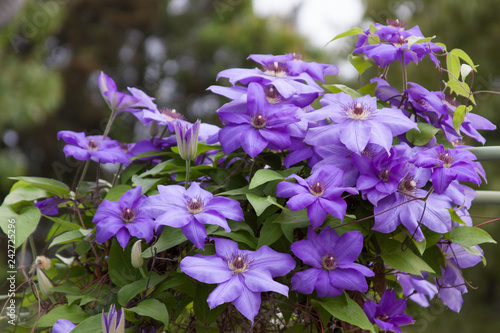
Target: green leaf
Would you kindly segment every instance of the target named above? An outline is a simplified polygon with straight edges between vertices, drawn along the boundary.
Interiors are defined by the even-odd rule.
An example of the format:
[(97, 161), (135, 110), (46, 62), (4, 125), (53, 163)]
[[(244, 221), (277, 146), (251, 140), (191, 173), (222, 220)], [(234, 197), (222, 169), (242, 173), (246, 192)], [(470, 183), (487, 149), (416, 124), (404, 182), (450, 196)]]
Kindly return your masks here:
[(153, 249), (156, 248), (157, 253), (164, 251), (178, 245), (187, 240), (187, 239), (182, 232), (181, 228), (174, 228), (169, 226), (165, 226), (157, 242), (150, 247), (145, 250), (142, 255), (145, 258), (150, 258), (155, 254)]
[(427, 37), (423, 37), (411, 36), (405, 39), (408, 41), (408, 48), (410, 48), (413, 44), (424, 43), (430, 42), (430, 41), (436, 37), (437, 36)]
[(337, 35), (331, 40), (329, 41), (331, 42), (337, 40), (337, 39), (355, 35), (363, 34), (364, 33), (362, 29), (356, 27), (344, 32)]
[(215, 322), (218, 318), (220, 314), (225, 307), (225, 305), (221, 305), (214, 308), (215, 309), (210, 309), (207, 303), (207, 299), (209, 295), (213, 288), (205, 284), (199, 284), (196, 289), (196, 294), (193, 301), (193, 309), (197, 320), (209, 324)]
[(472, 246), (484, 243), (496, 243), (496, 241), (491, 237), (489, 233), (482, 229), (474, 227), (463, 226), (459, 226), (452, 229), (449, 234), (450, 239), (453, 243), (469, 247)]
[(249, 185), (249, 189), (252, 189), (258, 186), (274, 180), (282, 180), (285, 178), (279, 173), (271, 169), (260, 169), (253, 176)]
[(447, 69), (449, 72), (449, 80), (455, 80), (459, 78), (460, 74), (460, 60), (458, 56), (451, 53), (450, 53), (446, 55), (446, 59)]
[(27, 207), (21, 210), (20, 214), (15, 213), (10, 206), (0, 206), (0, 227), (5, 234), (11, 239), (15, 239), (15, 247), (17, 248), (24, 243), (24, 242), (28, 237), (37, 228), (41, 215), (40, 210), (36, 207)]
[(64, 305), (60, 305), (62, 306), (57, 306), (53, 308), (50, 312), (41, 317), (39, 321), (37, 322), (36, 327), (50, 327), (54, 325), (57, 320), (62, 319), (66, 319), (74, 323), (79, 323), (90, 316), (84, 312), (79, 306), (75, 305), (68, 306)]
[(351, 324), (372, 332), (376, 332), (372, 324), (371, 324), (364, 311), (361, 307), (344, 292), (342, 296), (334, 297), (322, 298), (322, 302), (311, 298), (311, 304), (316, 307), (320, 306), (330, 313), (334, 317)]
[(265, 209), (272, 205), (275, 205), (283, 209), (284, 209), (284, 207), (278, 204), (276, 200), (276, 198), (270, 196), (264, 197), (262, 197), (252, 193), (247, 193), (246, 196), (248, 200), (254, 209), (258, 217), (259, 216), (265, 211)]
[(413, 129), (409, 130), (406, 134), (406, 137), (408, 141), (417, 146), (422, 146), (428, 143), (440, 130), (429, 124), (425, 123), (417, 123), (419, 130)]
[(228, 233), (227, 233), (223, 230), (219, 230), (212, 233), (210, 234), (213, 235), (220, 236), (229, 238), (234, 241), (241, 243), (247, 244), (250, 248), (255, 249), (257, 246), (257, 239), (253, 236), (253, 232), (251, 235), (247, 232), (242, 230), (240, 231), (232, 231)]
[(137, 186), (141, 186), (142, 188), (141, 194), (143, 194), (150, 190), (153, 186), (160, 184), (165, 183), (165, 182), (167, 178), (142, 178), (136, 175), (132, 175), (132, 182)]
[(298, 228), (307, 227), (305, 226), (311, 225), (307, 215), (307, 211), (304, 209), (299, 211), (294, 211), (284, 210), (280, 215), (273, 223), (280, 225), (285, 236), (290, 242), (294, 242), (293, 235), (293, 231)]
[(338, 93), (343, 92), (354, 98), (362, 97), (361, 93), (351, 88), (341, 84), (333, 84), (329, 85), (324, 85), (323, 87), (327, 89), (333, 93)]
[(467, 114), (467, 109), (465, 105), (459, 105), (455, 110), (453, 116), (453, 124), (454, 128), (457, 133), (460, 133), (460, 128), (465, 118), (466, 112)]
[(123, 287), (135, 281), (142, 279), (142, 276), (139, 270), (133, 267), (131, 263), (131, 245), (122, 250), (122, 248), (116, 239), (113, 239), (109, 254), (108, 262), (109, 266), (109, 275), (111, 280), (118, 286)]
[(446, 81), (446, 85), (450, 90), (450, 91), (458, 95), (468, 98), (475, 106), (475, 100), (470, 88), (468, 84), (464, 82), (457, 81), (456, 79), (450, 79), (447, 83)]
[(57, 196), (62, 197), (69, 195), (70, 191), (68, 186), (61, 182), (53, 179), (40, 177), (9, 177), (9, 179), (21, 180), (31, 184), (33, 186), (38, 188), (43, 189)]
[(418, 256), (409, 248), (407, 248), (403, 251), (402, 247), (404, 246), (402, 243), (395, 240), (390, 239), (381, 244), (381, 257), (387, 265), (395, 269), (412, 274), (422, 276), (421, 271), (424, 271), (434, 273), (434, 271), (422, 258)]
[(150, 277), (134, 282), (123, 287), (119, 291), (117, 297), (118, 302), (121, 306), (125, 307), (128, 302), (138, 294), (145, 291), (146, 286), (151, 287), (155, 286), (165, 278), (157, 274), (158, 273), (153, 272)]
[(365, 71), (372, 66), (372, 63), (368, 61), (366, 57), (364, 56), (355, 56), (349, 53), (348, 57), (348, 61), (353, 65), (360, 75)]
[[(207, 151), (216, 150), (220, 150), (222, 149), (220, 144), (210, 145), (205, 144), (207, 143), (198, 142), (197, 149), (197, 156)], [(174, 153), (179, 154), (179, 151), (177, 146), (170, 147)]]
[(23, 187), (18, 187), (14, 189), (6, 196), (2, 205), (12, 205), (19, 202), (26, 201), (32, 201), (40, 198), (44, 198), (48, 196), (47, 191), (43, 189), (31, 186), (21, 186)]
[(139, 303), (136, 307), (125, 310), (130, 311), (135, 313), (141, 316), (149, 317), (164, 323), (165, 327), (169, 325), (169, 315), (167, 309), (165, 305), (156, 299), (147, 299)]
[(66, 232), (63, 233), (54, 238), (49, 247), (50, 248), (53, 246), (60, 244), (64, 244), (81, 240), (90, 233), (91, 233), (91, 230), (87, 230), (79, 228), (81, 229), (77, 230), (74, 230)]
[(128, 185), (120, 184), (110, 189), (109, 191), (104, 198), (105, 199), (111, 201), (119, 201), (123, 194), (128, 191), (132, 189), (132, 186)]
[(375, 91), (377, 87), (377, 82), (375, 82), (367, 84), (359, 89), (358, 90), (361, 94), (365, 95), (369, 95), (373, 97), (375, 96)]
[(451, 49), (450, 53), (458, 57), (463, 60), (476, 71), (475, 68), (474, 62), (472, 60), (468, 55), (467, 53), (460, 49), (456, 48), (452, 50)]
[(77, 224), (69, 221), (64, 220), (58, 217), (43, 215), (46, 218), (61, 226), (63, 229), (68, 230), (79, 230), (81, 227), (82, 226)]
[(82, 321), (74, 328), (71, 331), (71, 333), (92, 333), (101, 332), (102, 330), (102, 314), (97, 314)]
[(423, 256), (424, 261), (436, 272), (429, 275), (432, 277), (441, 277), (441, 271), (440, 267), (445, 267), (445, 261), (444, 256), (440, 248), (436, 245), (427, 248)]
[(272, 223), (272, 221), (267, 220), (263, 225), (260, 231), (260, 236), (258, 239), (257, 249), (264, 245), (268, 245), (269, 246), (271, 245), (279, 239), (283, 234), (283, 232), (281, 228), (281, 225), (277, 223)]

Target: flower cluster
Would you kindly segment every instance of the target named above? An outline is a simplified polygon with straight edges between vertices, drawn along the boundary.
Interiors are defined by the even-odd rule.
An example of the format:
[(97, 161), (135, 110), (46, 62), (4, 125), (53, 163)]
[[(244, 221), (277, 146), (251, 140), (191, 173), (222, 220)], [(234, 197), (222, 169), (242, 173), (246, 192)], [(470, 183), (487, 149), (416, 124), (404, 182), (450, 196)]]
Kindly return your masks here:
[[(334, 318), (340, 312), (363, 308), (363, 313), (341, 319), (362, 329), (400, 332), (400, 327), (415, 321), (405, 312), (406, 298), (425, 308), (435, 296), (452, 310), (458, 312), (467, 288), (463, 270), (482, 261), (483, 252), (478, 244), (494, 241), (485, 231), (473, 227), (468, 211), (476, 192), (463, 182), (480, 184), (486, 173), (463, 141), (471, 139), (485, 143), (477, 130), (497, 128), (487, 120), (473, 113), (474, 92), (460, 93), (455, 86), (466, 87), (466, 72), (459, 78), (451, 75), (443, 91), (430, 91), (416, 83), (407, 81), (406, 67), (429, 57), (438, 70), (444, 72), (438, 57), (454, 57), (475, 71), (468, 58), (424, 37), (418, 27), (408, 29), (398, 20), (353, 31), (359, 36), (354, 52), (360, 61), (373, 61), (383, 74), (357, 90), (338, 84), (325, 85), (328, 75), (337, 75), (337, 66), (306, 61), (298, 54), (273, 55), (253, 54), (248, 57), (261, 67), (226, 69), (217, 76), (228, 80), (231, 86), (211, 86), (208, 90), (229, 100), (216, 111), (223, 128), (198, 121), (191, 123), (175, 110), (157, 106), (154, 99), (135, 87), (120, 93), (111, 77), (99, 75), (98, 86), (112, 114), (102, 136), (61, 130), (57, 137), (65, 142), (64, 153), (82, 161), (82, 173), (74, 191), (58, 183), (26, 178), (17, 187), (33, 184), (34, 189), (24, 191), (39, 200), (32, 209), (54, 220), (64, 231), (53, 230), (52, 246), (76, 242), (73, 258), (58, 257), (69, 269), (64, 278), (76, 283), (85, 297), (72, 290), (66, 300), (81, 311), (87, 302), (96, 302), (91, 311), (102, 311), (104, 332), (124, 331), (125, 319), (138, 330), (245, 330), (244, 325), (256, 325), (277, 330), (289, 325), (301, 330), (326, 311)], [(150, 139), (134, 143), (121, 143), (110, 138), (114, 118), (125, 112), (132, 113), (140, 123), (150, 127)], [(98, 178), (101, 164), (115, 164), (112, 180), (83, 181), (92, 162), (97, 162)], [(65, 288), (52, 288), (51, 279), (62, 281), (60, 272), (40, 271), (38, 281), (46, 280), (41, 294), (49, 297)], [(78, 283), (88, 281), (77, 274), (90, 269), (97, 285), (103, 286), (105, 297)], [(399, 62), (404, 72), (402, 86), (392, 87), (389, 73), (392, 62)], [(54, 325), (54, 332), (67, 332), (75, 325), (62, 319)], [(116, 312), (115, 304), (129, 310)], [(108, 316), (103, 314), (112, 302)]]

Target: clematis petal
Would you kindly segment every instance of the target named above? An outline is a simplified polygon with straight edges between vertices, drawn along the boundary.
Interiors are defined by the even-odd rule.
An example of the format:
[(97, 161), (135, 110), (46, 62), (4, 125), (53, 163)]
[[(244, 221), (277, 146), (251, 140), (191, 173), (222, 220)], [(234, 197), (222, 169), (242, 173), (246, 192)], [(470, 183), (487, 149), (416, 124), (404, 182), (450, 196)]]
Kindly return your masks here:
[(195, 279), (205, 283), (222, 283), (230, 280), (233, 276), (233, 272), (229, 269), (225, 260), (217, 255), (211, 255), (205, 256), (201, 255), (187, 256), (181, 261), (180, 266), (181, 271)]
[(264, 245), (257, 250), (253, 255), (253, 260), (252, 265), (260, 270), (266, 270), (270, 272), (272, 277), (281, 276), (285, 275), (295, 268), (296, 263), (292, 256), (286, 253), (281, 253), (276, 251), (272, 249), (266, 245)]
[(288, 287), (285, 285), (277, 282), (273, 280), (271, 275), (268, 271), (264, 270), (256, 269), (252, 269), (242, 274), (244, 282), (246, 286), (250, 291), (255, 292), (260, 292), (273, 291), (281, 294), (288, 297)]
[(332, 286), (340, 289), (353, 290), (364, 292), (368, 291), (368, 286), (365, 277), (357, 271), (352, 269), (347, 269), (337, 268), (332, 270), (328, 272), (330, 282)]
[(325, 220), (327, 216), (327, 212), (322, 208), (318, 200), (317, 200), (307, 207), (307, 214), (312, 226), (315, 228), (317, 228), (321, 226)]
[(205, 226), (194, 219), (193, 220), (193, 221), (187, 224), (181, 228), (182, 231), (185, 236), (197, 247), (203, 249), (205, 244), (205, 240), (207, 236), (205, 228)]
[(295, 273), (291, 280), (291, 284), (293, 289), (301, 293), (306, 294), (312, 294), (314, 289), (315, 283), (319, 275), (323, 270), (315, 268), (311, 268), (304, 271), (299, 272)]
[(207, 299), (207, 302), (210, 308), (212, 309), (221, 304), (228, 302), (233, 302), (238, 296), (242, 294), (244, 289), (246, 289), (242, 283), (241, 283), (239, 275), (232, 275), (228, 280), (218, 285), (209, 295)]
[(247, 288), (243, 287), (237, 298), (233, 302), (233, 303), (237, 310), (253, 323), (254, 318), (258, 313), (261, 303), (261, 294), (258, 292), (252, 292)]
[(328, 272), (324, 270), (321, 270), (316, 281), (315, 280), (314, 288), (316, 291), (319, 297), (333, 297), (340, 296), (342, 293), (342, 289), (340, 289), (334, 286), (330, 283), (330, 280)]
[(267, 147), (268, 143), (261, 135), (257, 129), (251, 128), (245, 131), (241, 136), (240, 141), (241, 141), (241, 145), (245, 152), (253, 158), (263, 151)]

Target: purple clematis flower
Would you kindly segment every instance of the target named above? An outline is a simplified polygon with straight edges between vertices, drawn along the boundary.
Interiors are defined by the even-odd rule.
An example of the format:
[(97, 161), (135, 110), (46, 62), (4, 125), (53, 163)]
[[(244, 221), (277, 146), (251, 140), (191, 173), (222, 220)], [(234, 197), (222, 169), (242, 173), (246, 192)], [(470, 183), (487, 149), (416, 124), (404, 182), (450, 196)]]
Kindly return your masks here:
[(403, 179), (406, 174), (406, 164), (413, 160), (413, 152), (407, 144), (403, 143), (398, 145), (392, 146), (389, 154), (381, 147), (377, 150), (373, 149), (369, 152), (375, 152), (370, 156), (353, 154), (353, 162), (360, 174), (357, 180), (356, 187), (362, 193), (363, 199), (368, 199), (372, 204), (376, 206), (379, 200), (387, 196), (396, 192), (399, 182)]
[[(252, 82), (259, 83), (265, 86), (272, 85), (276, 88), (280, 95), (287, 99), (295, 95), (316, 95), (323, 94), (324, 91), (306, 71), (315, 72), (309, 67), (304, 67), (300, 68), (292, 65), (293, 74), (289, 68), (287, 63), (295, 61), (292, 55), (283, 55), (279, 56), (267, 55), (250, 55), (249, 58), (259, 63), (263, 66), (263, 70), (257, 69), (252, 69), (236, 68), (224, 70), (218, 74), (217, 79), (221, 77), (228, 78), (231, 84), (239, 82), (243, 84), (247, 84)], [(323, 71), (323, 75), (335, 72), (324, 67), (319, 70)], [(305, 71), (298, 73), (301, 70)]]
[(261, 292), (272, 291), (288, 296), (288, 287), (273, 280), (274, 277), (286, 275), (297, 265), (291, 255), (277, 252), (265, 245), (261, 247), (256, 251), (240, 250), (236, 242), (225, 239), (214, 239), (216, 254), (207, 256), (197, 255), (186, 257), (180, 263), (181, 271), (199, 281), (218, 285), (210, 294), (207, 300), (209, 307), (212, 309), (221, 304), (231, 302), (235, 305), (236, 309), (252, 322), (259, 310), (261, 302)]
[(292, 252), (306, 264), (313, 267), (297, 273), (292, 278), (291, 283), (294, 290), (304, 294), (311, 294), (315, 289), (319, 297), (330, 297), (340, 296), (344, 290), (354, 290), (362, 292), (366, 292), (368, 287), (365, 276), (374, 276), (375, 274), (372, 270), (360, 264), (354, 263), (360, 254), (363, 247), (363, 237), (360, 231), (349, 231), (340, 236), (334, 230), (327, 227), (318, 234), (314, 231), (312, 227), (308, 227), (307, 240), (302, 240), (295, 242), (291, 245)]
[(375, 219), (374, 230), (384, 233), (389, 233), (395, 230), (401, 223), (405, 226), (409, 233), (415, 240), (420, 241), (424, 240), (424, 236), (421, 229), (422, 225), (437, 233), (445, 233), (451, 230), (452, 222), (448, 208), (451, 208), (451, 201), (447, 196), (434, 193), (428, 194), (428, 191), (421, 189), (428, 182), (431, 170), (413, 167), (398, 184), (398, 188), (396, 192), (380, 200), (374, 208)]
[(133, 113), (137, 112), (141, 112), (140, 108), (145, 106), (141, 99), (135, 97), (118, 91), (114, 80), (102, 72), (101, 73), (98, 78), (98, 85), (102, 95), (111, 110), (118, 112), (128, 111)]
[(404, 273), (396, 273), (397, 280), (403, 289), (403, 295), (407, 297), (418, 304), (423, 307), (429, 307), (430, 305), (429, 301), (434, 298), (438, 291), (437, 287), (433, 284), (422, 277), (418, 276), (411, 275)]
[(427, 168), (433, 168), (431, 179), (435, 192), (441, 194), (445, 191), (453, 180), (464, 181), (470, 181), (476, 184), (480, 184), (481, 180), (476, 170), (475, 156), (470, 151), (459, 149), (450, 149), (446, 148), (442, 145), (438, 146), (418, 153), (415, 162), (416, 166)]
[(377, 29), (373, 34), (377, 36), (381, 41), (377, 43), (370, 43), (369, 40), (374, 40), (369, 30), (359, 36), (359, 39), (353, 52), (358, 53), (364, 53), (368, 58), (372, 58), (376, 64), (382, 67), (387, 66), (394, 61), (404, 59), (404, 64), (407, 65), (411, 62), (419, 63), (427, 54), (437, 67), (439, 63), (434, 53), (441, 51), (445, 48), (430, 42), (422, 43), (412, 43), (411, 38), (423, 39), (424, 37), (418, 26), (406, 30), (403, 22), (396, 20), (387, 20), (387, 26), (376, 23), (375, 26)]
[(206, 232), (204, 224), (212, 224), (220, 226), (227, 232), (231, 232), (226, 219), (231, 219), (237, 221), (241, 221), (244, 219), (243, 212), (238, 201), (229, 198), (221, 197), (215, 197), (209, 192), (201, 188), (199, 184), (193, 182), (188, 190), (179, 185), (158, 186), (159, 194), (149, 197), (144, 209), (156, 218), (156, 225), (167, 225), (173, 227), (181, 228), (185, 236), (196, 246), (203, 249), (205, 244)]
[(40, 209), (41, 214), (50, 216), (57, 215), (58, 213), (59, 204), (66, 202), (68, 200), (61, 198), (48, 198), (43, 200), (37, 201), (35, 202), (35, 206)]
[(154, 230), (156, 226), (152, 218), (144, 208), (144, 204), (147, 197), (141, 194), (142, 186), (130, 190), (123, 194), (119, 201), (113, 201), (105, 200), (99, 205), (92, 222), (97, 223), (96, 230), (96, 241), (102, 243), (116, 235), (118, 241), (124, 249), (132, 236), (142, 238), (149, 242), (153, 238)]
[(377, 144), (384, 147), (388, 153), (392, 145), (393, 137), (404, 133), (413, 128), (417, 128), (416, 124), (405, 116), (400, 109), (391, 109), (387, 108), (377, 109), (377, 98), (368, 95), (354, 99), (350, 96), (344, 93), (327, 94), (322, 98), (321, 103), (324, 107), (320, 109), (306, 114), (302, 117), (309, 120), (321, 120), (329, 118), (334, 122), (328, 125), (310, 129), (306, 137), (305, 142), (312, 145), (322, 145), (333, 140), (339, 140), (350, 150), (358, 154), (362, 153), (368, 143)]
[(314, 228), (319, 228), (326, 218), (328, 213), (342, 220), (345, 215), (347, 207), (346, 203), (341, 197), (342, 193), (347, 192), (353, 194), (359, 193), (355, 188), (342, 186), (343, 182), (343, 171), (333, 166), (326, 165), (314, 172), (307, 180), (293, 174), (286, 179), (292, 178), (296, 179), (298, 183), (284, 182), (279, 183), (277, 187), (277, 196), (286, 198), (290, 198), (287, 203), (290, 210), (294, 211), (303, 209), (307, 207), (308, 218)]
[(52, 328), (52, 333), (70, 333), (76, 326), (75, 324), (70, 321), (66, 319), (58, 319)]
[(251, 83), (248, 88), (247, 103), (247, 113), (224, 113), (225, 127), (220, 130), (219, 135), (219, 140), (222, 146), (224, 153), (228, 154), (241, 146), (251, 157), (255, 157), (267, 147), (270, 146), (277, 149), (284, 150), (290, 145), (290, 136), (286, 130), (286, 126), (299, 120), (295, 117), (298, 107), (293, 105), (281, 104), (271, 105), (267, 100), (263, 87), (255, 83)]
[(443, 252), (445, 260), (445, 268), (441, 267), (442, 278), (436, 278), (436, 284), (438, 288), (438, 295), (445, 305), (457, 313), (460, 311), (463, 301), (462, 294), (467, 292), (466, 284), (463, 276), (462, 269), (472, 267), (482, 261), (483, 252), (479, 246), (474, 246), (473, 249), (477, 251), (477, 254), (472, 254), (461, 246), (457, 244), (444, 244), (440, 245), (441, 249)]
[(72, 156), (76, 159), (85, 161), (90, 159), (96, 162), (105, 163), (128, 163), (129, 161), (124, 151), (122, 150), (118, 141), (112, 140), (107, 137), (103, 139), (103, 137), (99, 135), (93, 136), (87, 136), (82, 132), (78, 133), (70, 131), (60, 131), (57, 135), (58, 140), (62, 138), (67, 144), (63, 149), (66, 157)]
[(386, 290), (382, 296), (379, 304), (367, 300), (364, 304), (364, 310), (371, 323), (376, 324), (384, 331), (393, 331), (391, 332), (401, 333), (400, 326), (406, 325), (414, 323), (414, 319), (410, 316), (402, 312), (406, 309), (406, 300), (396, 300), (396, 295), (394, 290)]
[(117, 313), (115, 306), (111, 305), (107, 317), (103, 309), (102, 316), (102, 329), (103, 333), (125, 333), (125, 316), (121, 308)]

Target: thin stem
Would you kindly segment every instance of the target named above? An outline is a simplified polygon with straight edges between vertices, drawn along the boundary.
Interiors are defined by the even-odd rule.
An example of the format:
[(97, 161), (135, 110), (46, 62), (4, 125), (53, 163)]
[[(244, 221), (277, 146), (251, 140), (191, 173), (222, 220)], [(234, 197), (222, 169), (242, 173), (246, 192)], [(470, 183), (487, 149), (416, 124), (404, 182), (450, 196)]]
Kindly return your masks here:
[(29, 239), (30, 247), (32, 252), (33, 258), (36, 258), (37, 257), (37, 253), (34, 240), (32, 234), (30, 234), (28, 238)]
[(404, 64), (404, 51), (402, 54), (401, 65), (402, 63), (402, 71), (403, 87), (403, 91), (407, 89), (407, 75), (406, 68)]
[(114, 177), (112, 181), (111, 187), (114, 187), (123, 169), (123, 164), (122, 162), (119, 166), (118, 170), (117, 171), (114, 176)]
[(186, 172), (185, 185), (185, 189), (187, 190), (189, 186), (189, 181), (191, 170), (190, 164), (191, 162), (190, 160), (186, 160)]
[(75, 197), (79, 196), (78, 195), (81, 184), (86, 175), (90, 162), (90, 159), (85, 162), (84, 168), (80, 177), (80, 179), (77, 186)]
[(96, 198), (98, 202), (99, 200), (99, 186), (100, 170), (100, 159), (97, 165), (96, 176)]
[(113, 108), (112, 111), (104, 132), (103, 137), (103, 141), (107, 136), (111, 128), (112, 124), (114, 121), (116, 114), (116, 112)]

